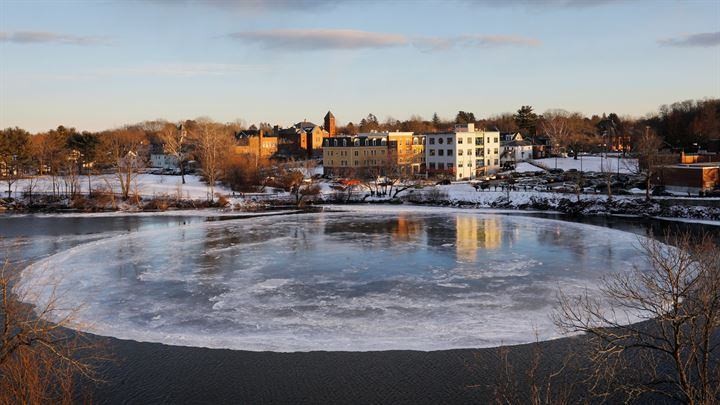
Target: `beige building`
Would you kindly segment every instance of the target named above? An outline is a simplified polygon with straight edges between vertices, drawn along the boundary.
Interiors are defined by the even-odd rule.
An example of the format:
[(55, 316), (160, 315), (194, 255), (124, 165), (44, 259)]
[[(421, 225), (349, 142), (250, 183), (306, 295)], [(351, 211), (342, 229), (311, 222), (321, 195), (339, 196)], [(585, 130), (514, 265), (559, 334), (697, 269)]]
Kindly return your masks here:
[(369, 177), (394, 173), (406, 175), (412, 175), (423, 174), (425, 170), (424, 161), (424, 136), (414, 134), (410, 132), (373, 132), (371, 133), (364, 133), (354, 136), (340, 136), (324, 138), (323, 147), (323, 162), (325, 174), (344, 176), (352, 175), (360, 177)]

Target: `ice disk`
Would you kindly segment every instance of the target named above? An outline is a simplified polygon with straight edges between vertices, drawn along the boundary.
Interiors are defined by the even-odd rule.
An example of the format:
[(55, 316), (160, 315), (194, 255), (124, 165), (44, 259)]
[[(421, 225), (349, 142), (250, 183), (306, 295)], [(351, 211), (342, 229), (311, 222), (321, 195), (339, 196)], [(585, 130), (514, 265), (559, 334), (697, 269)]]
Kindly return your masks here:
[(31, 301), (40, 304), (54, 294), (68, 307), (83, 305), (76, 317), (76, 327), (94, 333), (128, 339), (182, 345), (232, 349), (286, 351), (339, 350), (359, 351), (400, 349), (433, 350), (525, 343), (559, 336), (549, 317), (554, 307), (558, 288), (570, 293), (588, 289), (593, 294), (601, 276), (640, 265), (635, 235), (601, 227), (537, 218), (451, 211), (403, 210), (396, 213), (363, 211), (309, 214), (199, 223), (137, 232), (91, 241), (47, 258), (24, 270), (21, 288), (34, 288)]

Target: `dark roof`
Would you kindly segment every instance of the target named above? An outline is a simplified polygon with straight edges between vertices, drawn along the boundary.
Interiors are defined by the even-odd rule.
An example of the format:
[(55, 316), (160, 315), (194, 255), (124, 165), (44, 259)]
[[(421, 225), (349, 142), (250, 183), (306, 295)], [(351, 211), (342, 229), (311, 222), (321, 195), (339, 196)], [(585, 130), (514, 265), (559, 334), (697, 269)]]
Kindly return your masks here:
[(313, 128), (317, 126), (317, 125), (311, 122), (306, 121), (302, 121), (295, 124), (294, 127), (305, 130), (307, 131), (308, 129), (312, 130)]
[(331, 111), (328, 111), (325, 117), (325, 119), (330, 118), (335, 118), (333, 114), (332, 115)]
[(530, 146), (533, 144), (530, 142), (525, 140), (519, 141), (515, 140), (510, 141), (504, 142), (503, 141), (503, 146), (512, 146), (510, 147), (517, 146)]

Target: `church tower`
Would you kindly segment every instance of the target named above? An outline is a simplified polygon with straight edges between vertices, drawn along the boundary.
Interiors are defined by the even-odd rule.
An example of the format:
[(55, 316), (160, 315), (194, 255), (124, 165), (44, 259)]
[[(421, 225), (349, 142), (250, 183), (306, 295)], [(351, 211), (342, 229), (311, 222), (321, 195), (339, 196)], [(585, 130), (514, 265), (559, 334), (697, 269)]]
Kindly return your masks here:
[(329, 110), (328, 112), (324, 118), (324, 128), (328, 133), (330, 138), (331, 137), (335, 137), (336, 135), (336, 121), (334, 116)]

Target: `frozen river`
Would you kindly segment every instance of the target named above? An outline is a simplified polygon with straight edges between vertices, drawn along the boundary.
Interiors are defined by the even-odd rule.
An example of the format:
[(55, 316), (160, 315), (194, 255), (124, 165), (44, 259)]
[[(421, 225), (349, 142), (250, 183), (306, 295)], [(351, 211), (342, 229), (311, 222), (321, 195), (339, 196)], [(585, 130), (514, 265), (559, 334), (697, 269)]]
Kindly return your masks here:
[(546, 219), (456, 210), (399, 208), (388, 209), (316, 213), (207, 222), (173, 219), (159, 225), (95, 234), (38, 261), (24, 272), (25, 285), (43, 285), (34, 300), (43, 301), (53, 286), (67, 305), (83, 304), (76, 327), (99, 334), (134, 340), (203, 347), (282, 351), (339, 350), (357, 351), (399, 349), (430, 350), (523, 343), (560, 336), (549, 317), (555, 305), (558, 288), (572, 294), (588, 289), (593, 294), (602, 276), (641, 265), (634, 234), (597, 226)]

